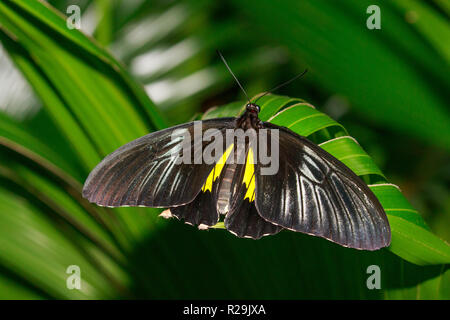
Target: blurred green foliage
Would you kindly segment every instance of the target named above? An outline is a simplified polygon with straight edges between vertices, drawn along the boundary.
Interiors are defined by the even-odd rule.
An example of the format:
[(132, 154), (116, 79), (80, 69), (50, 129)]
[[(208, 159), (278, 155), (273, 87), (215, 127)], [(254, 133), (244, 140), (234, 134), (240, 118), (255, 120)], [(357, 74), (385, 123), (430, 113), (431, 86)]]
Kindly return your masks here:
[[(81, 10), (81, 26), (93, 39), (67, 27), (63, 15), (72, 1), (49, 1), (56, 9), (42, 1), (4, 1), (0, 2), (0, 40), (11, 62), (25, 77), (1, 77), (0, 101), (10, 101), (0, 114), (0, 298), (387, 298), (450, 299), (450, 276), (447, 244), (437, 237), (450, 241), (450, 166), (449, 59), (449, 8), (444, 1), (287, 1), (209, 1), (205, 0), (169, 1), (75, 1)], [(242, 100), (243, 96), (214, 52), (221, 49), (235, 72), (251, 93), (261, 92), (299, 73), (306, 67), (310, 70), (306, 77), (280, 90), (281, 94), (305, 99), (344, 126), (331, 124), (326, 136), (318, 123), (311, 125), (311, 132), (302, 132), (317, 142), (326, 141), (342, 129), (357, 139), (370, 156), (367, 172), (359, 172), (369, 184), (387, 181), (397, 184), (413, 206), (403, 199), (398, 208), (411, 210), (389, 218), (399, 234), (390, 251), (364, 252), (343, 248), (321, 239), (290, 232), (256, 241), (238, 239), (222, 230), (200, 232), (177, 221), (162, 221), (156, 218), (158, 210), (142, 208), (109, 209), (92, 206), (81, 198), (80, 191), (86, 175), (102, 157), (124, 143), (152, 131), (197, 117), (211, 107)], [(83, 281), (81, 290), (67, 290), (65, 283), (67, 266), (80, 265)], [(366, 267), (378, 264), (382, 271), (382, 290), (368, 290)], [(378, 4), (381, 10), (381, 30), (368, 30), (366, 7)], [(277, 101), (265, 99), (262, 115), (268, 118), (293, 101), (279, 96)], [(238, 114), (242, 101), (206, 112), (207, 117)], [(24, 101), (16, 98), (28, 84), (37, 98)], [(334, 152), (348, 155), (362, 151), (346, 146), (335, 146)], [(28, 103), (34, 107), (18, 114), (19, 105)], [(295, 121), (299, 114), (294, 112), (287, 121)]]

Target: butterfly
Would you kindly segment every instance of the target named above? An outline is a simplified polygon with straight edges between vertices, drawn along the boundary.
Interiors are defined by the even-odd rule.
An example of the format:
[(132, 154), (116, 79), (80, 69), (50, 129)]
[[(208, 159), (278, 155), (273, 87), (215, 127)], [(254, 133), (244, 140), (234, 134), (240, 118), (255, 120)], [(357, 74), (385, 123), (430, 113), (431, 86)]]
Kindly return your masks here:
[[(223, 216), (225, 229), (239, 237), (256, 239), (277, 233), (284, 229), (321, 237), (346, 247), (367, 250), (376, 250), (390, 245), (391, 233), (387, 217), (379, 201), (367, 185), (342, 162), (306, 138), (286, 128), (259, 119), (260, 107), (249, 99), (244, 112), (240, 117), (220, 118), (191, 122), (148, 134), (124, 145), (104, 158), (90, 173), (83, 187), (83, 196), (91, 202), (101, 206), (115, 207), (126, 206), (138, 206), (168, 208), (161, 216), (174, 217), (205, 230), (217, 224)], [(257, 150), (258, 144), (271, 152), (272, 159), (278, 159), (276, 169), (271, 171), (273, 162), (262, 161)], [(239, 139), (232, 135), (232, 139), (220, 139), (229, 133), (250, 132), (249, 136)], [(212, 150), (212, 161), (202, 161), (203, 150)], [(220, 53), (219, 54), (226, 66), (246, 95), (245, 91)], [(203, 139), (210, 132), (216, 132), (208, 139)], [(264, 132), (267, 139), (258, 134)]]
[[(366, 184), (344, 164), (312, 142), (290, 130), (258, 119), (260, 108), (257, 104), (248, 103), (242, 116), (235, 118), (220, 118), (201, 121), (201, 135), (212, 129), (222, 133), (238, 129), (260, 131), (266, 128), (269, 136), (277, 129), (279, 165), (275, 174), (260, 174), (269, 165), (254, 161), (256, 153), (248, 140), (240, 150), (235, 138), (232, 142), (221, 141), (223, 153), (216, 155), (214, 163), (195, 163), (196, 153), (192, 152), (189, 163), (177, 163), (183, 148), (206, 150), (215, 140), (196, 139), (194, 133), (195, 121), (148, 134), (121, 147), (102, 160), (88, 176), (83, 189), (83, 197), (98, 205), (112, 207), (129, 206), (170, 207), (170, 215), (205, 229), (216, 225), (223, 215), (225, 228), (236, 236), (258, 239), (263, 236), (275, 234), (285, 229), (322, 237), (344, 246), (358, 249), (375, 250), (389, 245), (391, 233), (388, 220), (382, 206)], [(185, 139), (173, 138), (176, 131), (188, 133)], [(241, 164), (236, 159), (240, 155), (245, 159)], [(236, 161), (229, 161), (233, 156)]]

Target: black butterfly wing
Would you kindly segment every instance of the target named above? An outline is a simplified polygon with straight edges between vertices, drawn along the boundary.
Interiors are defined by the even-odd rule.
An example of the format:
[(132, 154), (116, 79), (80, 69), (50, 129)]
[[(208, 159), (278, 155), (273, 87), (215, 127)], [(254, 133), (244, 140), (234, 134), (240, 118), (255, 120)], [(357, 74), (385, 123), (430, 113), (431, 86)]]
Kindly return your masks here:
[(213, 226), (217, 224), (219, 220), (219, 213), (217, 212), (213, 194), (209, 191), (205, 192), (199, 192), (194, 200), (188, 204), (170, 208), (171, 214), (180, 220), (184, 220), (184, 222), (194, 226), (204, 225), (209, 227)]
[[(122, 206), (134, 206), (165, 207), (182, 205), (190, 202), (196, 197), (214, 165), (204, 163), (196, 164), (193, 158), (199, 155), (193, 151), (202, 150), (215, 140), (205, 141), (194, 138), (194, 122), (191, 122), (152, 133), (137, 139), (121, 147), (103, 159), (88, 176), (83, 189), (83, 196), (90, 201), (99, 205), (115, 207)], [(201, 131), (202, 135), (208, 129), (216, 128), (222, 131), (235, 127), (236, 118), (222, 118), (202, 121)], [(186, 145), (192, 150), (190, 164), (177, 162)], [(180, 133), (174, 140), (172, 135), (176, 129)], [(201, 148), (196, 148), (196, 144), (202, 144)], [(188, 135), (180, 134), (182, 132), (190, 134)]]
[(257, 239), (259, 239), (264, 236), (276, 234), (283, 229), (282, 227), (269, 222), (262, 218), (255, 206), (255, 202), (245, 199), (230, 212), (226, 215), (224, 222), (226, 229), (235, 235), (239, 237)]
[(256, 185), (256, 207), (259, 213), (264, 219), (288, 229), (322, 237), (347, 247), (369, 250), (375, 250), (389, 245), (391, 237), (390, 229), (387, 217), (379, 201), (365, 183), (345, 165), (325, 151), (305, 138), (285, 128), (268, 123), (263, 123), (267, 129), (279, 129), (279, 171), (273, 175), (261, 175), (261, 169), (264, 165), (257, 166)]
[[(267, 221), (257, 212), (255, 205), (255, 169), (258, 165), (251, 162), (254, 158), (253, 151), (251, 147), (247, 145), (245, 157), (246, 160), (244, 164), (239, 164), (229, 165), (222, 180), (222, 188), (228, 189), (227, 183), (232, 186), (229, 196), (229, 203), (224, 222), (226, 229), (235, 235), (239, 237), (258, 239), (264, 236), (275, 234), (284, 229)], [(219, 211), (226, 211), (220, 209), (220, 201), (221, 195), (219, 195), (218, 207)]]
[(235, 145), (228, 145), (220, 158), (219, 157), (210, 171), (209, 174), (196, 197), (193, 201), (185, 205), (170, 208), (171, 214), (180, 220), (183, 219), (185, 223), (193, 225), (199, 225), (201, 224), (210, 227), (218, 223), (220, 214), (217, 205), (223, 178), (228, 168), (227, 161), (228, 157), (233, 153)]

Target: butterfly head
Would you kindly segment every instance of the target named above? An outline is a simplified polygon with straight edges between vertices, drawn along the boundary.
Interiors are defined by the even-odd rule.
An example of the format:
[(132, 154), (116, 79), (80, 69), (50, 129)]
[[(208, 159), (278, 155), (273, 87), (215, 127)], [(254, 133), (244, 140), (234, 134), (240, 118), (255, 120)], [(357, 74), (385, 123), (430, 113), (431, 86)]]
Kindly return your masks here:
[(256, 129), (261, 127), (261, 123), (262, 123), (258, 116), (259, 112), (260, 112), (260, 108), (257, 104), (249, 102), (246, 106), (246, 112), (241, 115), (238, 119), (237, 124), (238, 127), (243, 129), (246, 130), (250, 128)]
[(260, 107), (254, 103), (249, 103), (246, 105), (246, 109), (249, 113), (253, 113), (257, 115), (260, 111)]

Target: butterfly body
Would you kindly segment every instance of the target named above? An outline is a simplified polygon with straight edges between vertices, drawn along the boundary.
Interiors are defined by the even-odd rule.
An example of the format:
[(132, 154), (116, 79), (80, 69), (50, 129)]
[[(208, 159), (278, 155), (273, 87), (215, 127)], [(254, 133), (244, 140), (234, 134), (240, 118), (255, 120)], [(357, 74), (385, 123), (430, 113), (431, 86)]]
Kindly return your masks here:
[[(272, 172), (268, 170), (272, 164), (260, 160), (261, 148), (244, 139), (195, 139), (195, 123), (190, 123), (159, 131), (140, 138), (120, 148), (105, 158), (91, 173), (85, 183), (83, 194), (89, 201), (106, 206), (130, 206), (169, 207), (172, 215), (190, 224), (208, 228), (214, 226), (223, 218), (226, 229), (237, 236), (257, 239), (286, 229), (322, 237), (344, 246), (359, 249), (374, 250), (390, 245), (390, 227), (385, 213), (378, 200), (363, 181), (340, 161), (307, 139), (285, 128), (259, 120), (260, 106), (249, 102), (243, 115), (237, 118), (224, 118), (201, 121), (201, 134), (213, 129), (222, 134), (239, 131), (250, 132), (249, 136), (279, 158), (277, 170)], [(212, 163), (196, 163), (199, 153), (196, 149), (209, 149), (214, 141), (220, 145), (222, 151), (217, 153)], [(177, 163), (176, 159), (183, 152), (182, 145), (194, 151), (185, 163)], [(173, 138), (173, 133), (180, 129), (185, 135), (181, 138)], [(267, 140), (262, 139), (258, 134), (266, 129)]]

